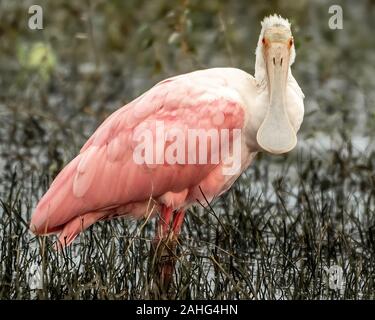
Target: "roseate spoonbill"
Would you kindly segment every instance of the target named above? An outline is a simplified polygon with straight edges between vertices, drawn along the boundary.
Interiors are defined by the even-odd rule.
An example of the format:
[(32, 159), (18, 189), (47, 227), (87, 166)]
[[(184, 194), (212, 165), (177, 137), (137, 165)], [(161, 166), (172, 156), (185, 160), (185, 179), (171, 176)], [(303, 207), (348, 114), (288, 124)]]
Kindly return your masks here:
[[(69, 245), (78, 234), (97, 221), (122, 216), (131, 216), (137, 218), (159, 216), (156, 233), (156, 240), (176, 239), (180, 231), (186, 209), (199, 202), (203, 204), (224, 193), (250, 164), (257, 152), (266, 151), (272, 154), (283, 154), (293, 149), (297, 142), (296, 134), (302, 122), (304, 113), (303, 94), (291, 72), (291, 66), (295, 58), (295, 49), (289, 21), (277, 15), (264, 18), (256, 52), (255, 77), (239, 69), (231, 68), (216, 68), (198, 71), (173, 77), (159, 83), (142, 95), (110, 115), (84, 145), (79, 154), (60, 172), (38, 204), (32, 217), (30, 227), (35, 234), (59, 233), (59, 242), (63, 245)], [(185, 163), (139, 164), (134, 161), (134, 152), (137, 146), (134, 136), (136, 130), (148, 130), (156, 136), (155, 121), (162, 121), (166, 129), (181, 129), (185, 134), (189, 128), (208, 130), (239, 129), (241, 152), (239, 161), (240, 167), (236, 173), (229, 175), (223, 174), (224, 159), (220, 159), (219, 163)], [(221, 145), (208, 143), (206, 152), (217, 152)], [(157, 136), (149, 146), (157, 147)], [(170, 146), (178, 140), (168, 142)], [(233, 148), (234, 140), (228, 146)], [(168, 146), (164, 144), (163, 154)]]

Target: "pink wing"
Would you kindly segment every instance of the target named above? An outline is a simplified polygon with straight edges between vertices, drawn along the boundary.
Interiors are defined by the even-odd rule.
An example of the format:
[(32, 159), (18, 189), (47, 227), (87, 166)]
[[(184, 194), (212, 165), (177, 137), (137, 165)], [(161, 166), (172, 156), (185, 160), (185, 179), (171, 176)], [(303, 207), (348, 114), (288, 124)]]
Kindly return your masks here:
[[(163, 121), (165, 128), (180, 128), (186, 133), (189, 128), (214, 129), (227, 129), (242, 128), (245, 116), (242, 100), (237, 92), (227, 86), (224, 78), (217, 73), (206, 70), (183, 75), (162, 81), (144, 94), (115, 112), (105, 120), (83, 147), (79, 155), (75, 158), (61, 171), (39, 203), (32, 217), (31, 224), (33, 231), (38, 234), (60, 232), (65, 224), (82, 215), (89, 213), (93, 215), (92, 220), (98, 220), (98, 213), (113, 208), (161, 196), (167, 192), (178, 192), (197, 185), (216, 167), (211, 164), (201, 165), (181, 164), (149, 166), (136, 164), (133, 159), (134, 146), (133, 135), (140, 128), (150, 129), (155, 133), (155, 121)], [(81, 227), (77, 221), (77, 228)]]

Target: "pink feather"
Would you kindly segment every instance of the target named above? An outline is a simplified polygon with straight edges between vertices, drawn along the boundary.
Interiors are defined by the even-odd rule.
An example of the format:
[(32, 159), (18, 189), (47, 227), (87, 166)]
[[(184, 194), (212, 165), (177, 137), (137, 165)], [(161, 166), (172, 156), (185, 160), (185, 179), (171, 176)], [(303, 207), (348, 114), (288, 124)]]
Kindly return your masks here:
[(60, 232), (60, 241), (69, 243), (82, 231), (98, 220), (120, 215), (130, 214), (137, 217), (147, 214), (146, 209), (151, 197), (159, 204), (166, 204), (174, 209), (185, 208), (193, 204), (200, 195), (199, 187), (203, 188), (207, 197), (212, 198), (229, 188), (219, 169), (220, 164), (165, 164), (153, 166), (139, 165), (134, 162), (132, 155), (134, 148), (132, 137), (136, 128), (140, 126), (148, 127), (155, 135), (155, 121), (163, 121), (166, 129), (177, 128), (182, 129), (186, 135), (187, 129), (234, 129), (243, 127), (245, 115), (243, 103), (237, 91), (227, 86), (227, 80), (215, 69), (196, 72), (168, 79), (158, 84), (136, 99), (115, 112), (103, 122), (82, 148), (79, 155), (70, 162), (55, 179), (49, 189), (39, 202), (31, 219), (31, 228), (37, 234)]

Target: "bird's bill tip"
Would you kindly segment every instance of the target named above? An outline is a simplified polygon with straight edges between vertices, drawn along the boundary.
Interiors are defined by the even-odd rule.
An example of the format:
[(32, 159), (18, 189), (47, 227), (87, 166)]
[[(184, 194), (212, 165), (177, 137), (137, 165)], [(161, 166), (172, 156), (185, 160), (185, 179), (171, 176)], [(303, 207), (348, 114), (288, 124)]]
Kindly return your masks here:
[(285, 132), (277, 131), (273, 128), (264, 127), (258, 130), (257, 137), (257, 142), (260, 147), (265, 151), (276, 155), (283, 154), (289, 152), (294, 149), (297, 143), (297, 138), (292, 128), (289, 129), (291, 130), (285, 129)]

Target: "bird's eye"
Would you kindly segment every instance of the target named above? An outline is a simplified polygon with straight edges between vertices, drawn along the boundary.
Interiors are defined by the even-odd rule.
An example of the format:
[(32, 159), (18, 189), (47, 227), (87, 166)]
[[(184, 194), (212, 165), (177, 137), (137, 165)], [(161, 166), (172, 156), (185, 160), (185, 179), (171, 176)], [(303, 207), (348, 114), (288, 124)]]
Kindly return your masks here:
[(262, 42), (264, 45), (266, 41), (264, 37), (262, 38)]
[(293, 44), (293, 39), (292, 37), (289, 41), (289, 46), (290, 48)]

